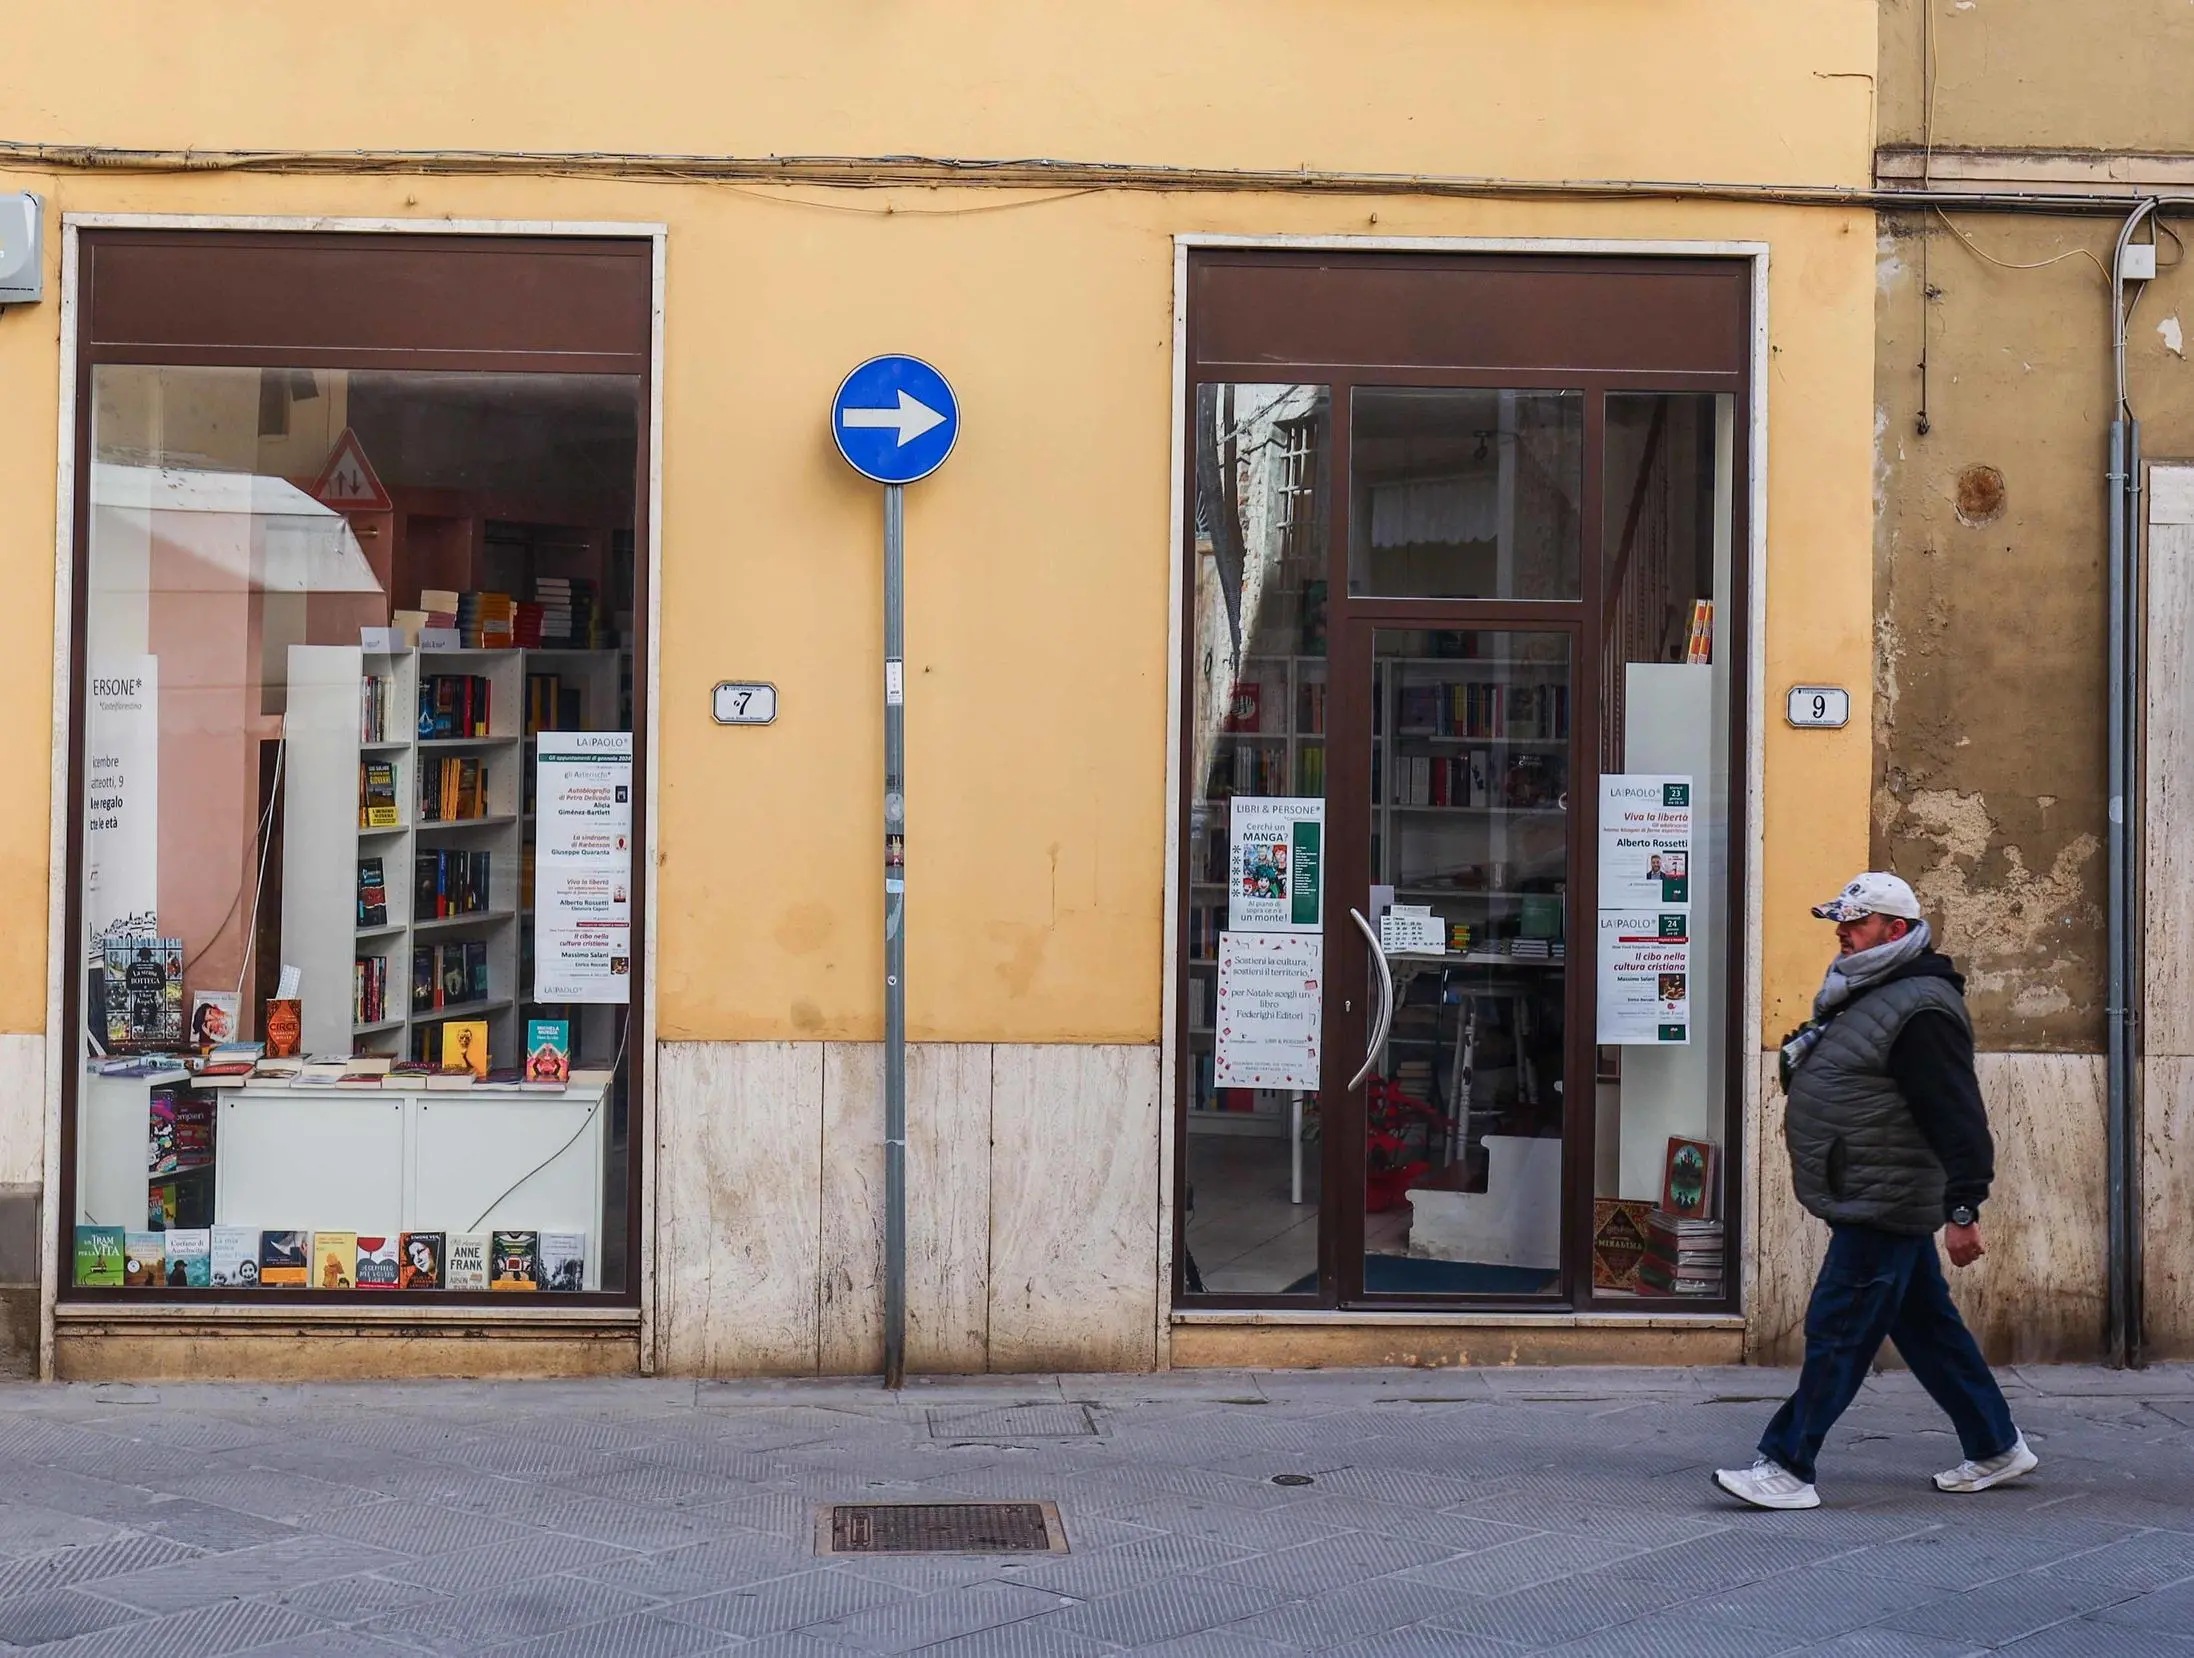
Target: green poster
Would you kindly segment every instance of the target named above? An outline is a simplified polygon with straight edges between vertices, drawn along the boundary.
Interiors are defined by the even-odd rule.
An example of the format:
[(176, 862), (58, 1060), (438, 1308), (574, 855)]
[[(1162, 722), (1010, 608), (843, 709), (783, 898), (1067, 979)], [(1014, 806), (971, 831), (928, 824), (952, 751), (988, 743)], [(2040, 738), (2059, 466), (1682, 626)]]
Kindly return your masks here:
[(1321, 918), (1321, 824), (1315, 821), (1296, 821), (1292, 827), (1294, 882), (1291, 894), (1291, 921), (1295, 926), (1308, 928), (1317, 926)]

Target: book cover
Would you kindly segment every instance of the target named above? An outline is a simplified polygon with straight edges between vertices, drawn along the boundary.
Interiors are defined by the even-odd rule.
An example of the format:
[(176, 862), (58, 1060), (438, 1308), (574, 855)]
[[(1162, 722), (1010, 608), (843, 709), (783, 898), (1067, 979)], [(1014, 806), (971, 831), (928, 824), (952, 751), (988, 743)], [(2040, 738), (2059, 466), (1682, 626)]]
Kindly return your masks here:
[(210, 1230), (210, 1274), (214, 1287), (256, 1287), (259, 1282), (259, 1253), (261, 1237), (258, 1229), (218, 1225)]
[(491, 1270), (490, 1288), (499, 1291), (532, 1291), (538, 1288), (539, 1260), (539, 1235), (532, 1230), (498, 1231), (491, 1234), (490, 1262)]
[(259, 1283), (266, 1287), (306, 1287), (310, 1277), (310, 1254), (311, 1233), (303, 1231), (282, 1230), (261, 1232), (258, 1260)]
[(1714, 1183), (1717, 1147), (1711, 1141), (1673, 1136), (1667, 1142), (1663, 1186), (1659, 1208), (1670, 1216), (1688, 1219), (1711, 1219), (1714, 1207)]
[(457, 1020), (444, 1023), (442, 1028), (441, 1064), (445, 1072), (469, 1071), (475, 1079), (485, 1078), (489, 1067), (488, 1026), (485, 1020)]
[(530, 1082), (568, 1083), (570, 1076), (570, 1026), (567, 1020), (537, 1019), (528, 1021), (525, 1079)]
[(1645, 1250), (1647, 1220), (1654, 1206), (1645, 1200), (1595, 1199), (1592, 1241), (1593, 1284), (1596, 1289), (1635, 1291), (1638, 1267)]
[(74, 1283), (79, 1287), (122, 1287), (125, 1281), (126, 1235), (122, 1227), (78, 1225), (75, 1229)]
[(399, 1287), (406, 1289), (436, 1289), (444, 1287), (445, 1233), (421, 1231), (403, 1233), (399, 1258)]
[(485, 1233), (462, 1233), (447, 1235), (444, 1280), (444, 1287), (453, 1290), (485, 1290), (489, 1288), (489, 1267), (490, 1235)]
[(356, 1263), (359, 1235), (350, 1231), (317, 1231), (313, 1234), (311, 1287), (332, 1290), (356, 1288)]
[(372, 829), (389, 829), (400, 827), (396, 792), (395, 765), (389, 761), (362, 761), (361, 765), (360, 798), (360, 827)]
[(210, 1052), (219, 1045), (230, 1042), (240, 1030), (241, 998), (236, 992), (200, 991), (193, 992), (189, 1026), (189, 1045), (203, 1052)]
[(400, 1273), (398, 1239), (388, 1236), (358, 1235), (356, 1250), (356, 1287), (362, 1290), (377, 1289), (394, 1289), (399, 1287)]
[(169, 1228), (165, 1236), (168, 1287), (198, 1288), (211, 1286), (210, 1267), (211, 1233), (207, 1228)]
[(159, 1231), (125, 1233), (124, 1283), (127, 1287), (136, 1288), (164, 1287), (166, 1283), (165, 1234)]
[(104, 945), (104, 1002), (108, 1048), (124, 1052), (176, 1051), (184, 1046), (183, 948), (181, 939), (146, 937), (110, 937)]
[(298, 1055), (301, 1042), (301, 1002), (296, 998), (277, 997), (266, 1000), (262, 1028), (269, 1058), (290, 1058)]
[(584, 1290), (586, 1235), (580, 1232), (544, 1232), (539, 1233), (538, 1261), (539, 1283), (543, 1291), (573, 1293)]

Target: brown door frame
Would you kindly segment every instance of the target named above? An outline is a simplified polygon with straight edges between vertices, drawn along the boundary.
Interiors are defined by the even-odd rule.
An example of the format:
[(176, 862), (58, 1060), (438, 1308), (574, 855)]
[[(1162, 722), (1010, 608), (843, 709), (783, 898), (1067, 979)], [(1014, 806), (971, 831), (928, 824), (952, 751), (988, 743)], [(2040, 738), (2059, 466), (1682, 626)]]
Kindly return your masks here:
[[(65, 872), (60, 948), (62, 960), (58, 1191), (47, 1224), (56, 1246), (55, 1300), (76, 1304), (173, 1302), (269, 1304), (261, 1292), (171, 1287), (155, 1291), (75, 1287), (73, 1265), (85, 967), (82, 959), (83, 769), (94, 370), (109, 365), (616, 375), (637, 379), (639, 419), (634, 486), (634, 842), (649, 845), (649, 617), (656, 403), (655, 240), (646, 226), (591, 235), (421, 227), (420, 231), (87, 228), (80, 229), (73, 381), (67, 777)], [(555, 1301), (575, 1309), (640, 1306), (645, 1221), (642, 1147), (649, 1138), (648, 973), (639, 971), (626, 1010), (626, 1290), (559, 1294)], [(328, 254), (386, 254), (400, 281), (299, 282), (294, 270)], [(492, 1292), (374, 1291), (374, 1305), (505, 1306)], [(633, 858), (632, 957), (648, 960), (648, 859)], [(279, 1291), (282, 1306), (356, 1307), (357, 1294), (308, 1288)], [(503, 257), (496, 280), (451, 281), (455, 261), (470, 255)], [(102, 284), (102, 256), (111, 252), (136, 262), (127, 279)], [(603, 306), (599, 296), (633, 282), (630, 311)], [(442, 299), (445, 308), (419, 307), (423, 293)], [(560, 270), (580, 279), (561, 283), (548, 274)]]
[[(1597, 880), (1595, 818), (1601, 737), (1598, 683), (1602, 642), (1606, 401), (1609, 393), (1733, 393), (1739, 434), (1748, 433), (1754, 396), (1752, 260), (1727, 258), (1340, 253), (1229, 248), (1190, 253), (1185, 303), (1183, 396), (1193, 411), (1198, 386), (1226, 381), (1321, 385), (1330, 391), (1328, 602), (1326, 1011), (1322, 1032), (1319, 1288), (1316, 1296), (1185, 1294), (1187, 1139), (1187, 998), (1177, 998), (1173, 1031), (1174, 1170), (1172, 1291), (1176, 1305), (1562, 1312), (1637, 1307), (1596, 1297), (1589, 1272), (1596, 1122), (1596, 928), (1590, 925)], [(1344, 1085), (1363, 1058), (1368, 1008), (1339, 1013), (1334, 986), (1364, 987), (1369, 954), (1347, 911), (1362, 902), (1369, 873), (1370, 745), (1335, 741), (1341, 731), (1370, 734), (1371, 637), (1381, 627), (1569, 631), (1572, 641), (1570, 868), (1566, 915), (1561, 1294), (1537, 1298), (1373, 1296), (1362, 1291), (1363, 1099)], [(1359, 386), (1580, 390), (1585, 400), (1579, 598), (1574, 601), (1507, 601), (1349, 597), (1350, 397)], [(1572, 367), (1500, 362), (1482, 334), (1455, 342), (1448, 363), (1352, 362), (1338, 346), (1302, 351), (1286, 362), (1239, 352), (1200, 356), (1198, 272), (1213, 265), (1308, 273), (1322, 286), (1345, 286), (1349, 269), (1609, 278), (1708, 274), (1732, 285), (1728, 313), (1706, 339), (1697, 326), (1618, 337), (1590, 302), (1589, 345)], [(1749, 844), (1750, 640), (1751, 444), (1735, 443), (1731, 481), (1732, 595), (1718, 636), (1729, 653), (1732, 712), (1725, 993), (1728, 1005), (1722, 1145), (1726, 1172), (1743, 1133)], [(1742, 1182), (1724, 1172), (1723, 1214), (1728, 1237), (1743, 1238)], [(1185, 975), (1189, 903), (1184, 887), (1170, 921), (1177, 971)], [(1189, 804), (1199, 782), (1184, 773), (1175, 811), (1177, 844), (1188, 846)], [(1682, 1305), (1698, 1314), (1736, 1311), (1741, 1285), (1732, 1272), (1723, 1299)], [(1183, 545), (1194, 544), (1194, 488), (1184, 491)], [(1183, 614), (1194, 616), (1193, 569), (1184, 562)], [(1619, 360), (1648, 339), (1655, 366)], [(1221, 329), (1229, 345), (1244, 338), (1241, 319), (1230, 315)], [(1194, 479), (1193, 420), (1186, 425), (1185, 477)], [(1193, 626), (1182, 629), (1184, 676), (1192, 668)], [(1317, 327), (1297, 313), (1287, 320), (1298, 341)], [(1341, 316), (1331, 331), (1345, 337), (1358, 319)], [(1369, 333), (1407, 328), (1385, 317)]]

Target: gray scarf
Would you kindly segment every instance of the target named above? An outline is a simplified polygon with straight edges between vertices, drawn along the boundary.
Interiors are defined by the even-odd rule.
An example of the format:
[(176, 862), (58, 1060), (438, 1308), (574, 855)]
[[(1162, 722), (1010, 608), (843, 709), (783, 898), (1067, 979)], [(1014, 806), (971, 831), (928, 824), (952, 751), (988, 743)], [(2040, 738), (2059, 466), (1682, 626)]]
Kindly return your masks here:
[(1805, 1060), (1834, 1016), (1850, 999), (1916, 959), (1931, 946), (1932, 936), (1927, 923), (1920, 919), (1897, 939), (1835, 959), (1828, 968), (1822, 985), (1813, 1002), (1813, 1017), (1782, 1046), (1779, 1071), (1786, 1092), (1792, 1075)]

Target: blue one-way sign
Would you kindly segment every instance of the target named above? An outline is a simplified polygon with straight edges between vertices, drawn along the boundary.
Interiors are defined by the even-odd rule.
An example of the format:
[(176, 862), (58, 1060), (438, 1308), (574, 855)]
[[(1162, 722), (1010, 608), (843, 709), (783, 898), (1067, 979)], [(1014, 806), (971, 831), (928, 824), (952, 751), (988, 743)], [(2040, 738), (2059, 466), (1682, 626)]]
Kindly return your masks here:
[(884, 484), (905, 484), (921, 480), (942, 465), (956, 442), (960, 418), (956, 398), (942, 374), (925, 362), (909, 356), (886, 355), (863, 362), (846, 377), (833, 400), (831, 416), (834, 440), (847, 462), (866, 477)]

